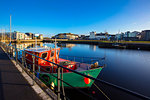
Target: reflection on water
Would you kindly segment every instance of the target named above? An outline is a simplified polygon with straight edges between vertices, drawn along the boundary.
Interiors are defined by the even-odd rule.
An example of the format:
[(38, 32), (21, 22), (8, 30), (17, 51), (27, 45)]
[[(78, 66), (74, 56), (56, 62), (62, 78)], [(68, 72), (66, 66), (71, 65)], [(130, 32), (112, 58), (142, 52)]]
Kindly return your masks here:
[(60, 54), (61, 55), (79, 56), (90, 57), (104, 57), (106, 54), (106, 61), (107, 67), (104, 68), (100, 74), (98, 78), (102, 79), (109, 82), (137, 92), (143, 94), (147, 96), (150, 96), (150, 87), (149, 89), (150, 80), (149, 75), (150, 77), (150, 52), (148, 51), (131, 50), (121, 49), (115, 49), (99, 48), (98, 46), (94, 45), (81, 44), (77, 44), (70, 50), (67, 48), (65, 48), (61, 49)]
[[(14, 45), (19, 49), (22, 50), (25, 48), (35, 47), (37, 45), (34, 43), (21, 43), (17, 44), (11, 44)], [(42, 47), (43, 47), (43, 42), (39, 42), (38, 41), (37, 46)]]
[(96, 51), (96, 45), (89, 45), (89, 49), (90, 49), (94, 51)]
[(63, 43), (57, 43), (57, 46), (62, 48), (66, 47), (67, 48), (71, 48), (75, 46), (75, 44)]
[(70, 51), (73, 49), (71, 48), (75, 46), (75, 44), (65, 43), (57, 43), (57, 46), (61, 48), (61, 49), (64, 48), (69, 48), (69, 52)]

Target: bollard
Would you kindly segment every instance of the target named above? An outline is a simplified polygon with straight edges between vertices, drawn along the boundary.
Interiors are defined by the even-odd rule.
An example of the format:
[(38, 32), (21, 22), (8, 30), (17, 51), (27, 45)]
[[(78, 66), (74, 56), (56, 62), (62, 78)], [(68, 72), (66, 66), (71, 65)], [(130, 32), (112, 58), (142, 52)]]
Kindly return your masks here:
[(32, 55), (33, 61), (33, 84), (34, 86), (35, 74), (35, 56)]
[(57, 100), (60, 100), (60, 67), (58, 65), (57, 77), (57, 86), (58, 84), (57, 93), (58, 93), (57, 96)]

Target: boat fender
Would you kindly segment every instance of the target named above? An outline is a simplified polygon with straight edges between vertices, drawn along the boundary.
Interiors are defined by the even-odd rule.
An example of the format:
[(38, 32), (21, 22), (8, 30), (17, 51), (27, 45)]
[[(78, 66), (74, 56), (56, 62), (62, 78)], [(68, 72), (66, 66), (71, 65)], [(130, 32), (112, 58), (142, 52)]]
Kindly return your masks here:
[(92, 80), (86, 77), (84, 79), (85, 84), (89, 84), (91, 81)]
[(91, 64), (91, 69), (99, 67), (98, 62), (97, 62), (93, 64)]
[(51, 83), (50, 87), (53, 91), (55, 86), (54, 82), (51, 82)]
[(92, 65), (91, 63), (91, 69), (95, 68), (94, 67), (93, 63)]
[(98, 66), (98, 62), (95, 62), (94, 65), (96, 69)]

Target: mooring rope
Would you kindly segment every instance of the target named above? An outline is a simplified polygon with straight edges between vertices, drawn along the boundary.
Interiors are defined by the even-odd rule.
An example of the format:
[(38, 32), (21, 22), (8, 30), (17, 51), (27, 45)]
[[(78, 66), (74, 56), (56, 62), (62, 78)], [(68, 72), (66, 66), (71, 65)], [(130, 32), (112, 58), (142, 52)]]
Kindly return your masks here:
[(94, 83), (93, 83), (96, 88), (109, 100), (111, 99), (98, 87), (95, 83)]

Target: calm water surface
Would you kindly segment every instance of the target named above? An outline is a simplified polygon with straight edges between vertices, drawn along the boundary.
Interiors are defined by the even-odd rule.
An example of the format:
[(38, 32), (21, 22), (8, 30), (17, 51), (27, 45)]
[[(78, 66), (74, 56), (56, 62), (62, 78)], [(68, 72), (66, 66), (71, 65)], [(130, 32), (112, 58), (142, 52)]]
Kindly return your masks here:
[[(150, 51), (131, 50), (121, 49), (113, 49), (99, 48), (99, 47), (95, 45), (77, 44), (72, 44), (72, 48), (71, 45), (71, 44), (67, 47), (62, 47), (60, 53), (60, 55), (80, 56), (101, 57), (105, 57), (103, 56), (106, 55), (106, 62), (107, 66), (103, 69), (98, 78), (99, 78), (106, 81), (120, 86), (145, 95), (150, 96), (150, 86), (149, 88), (150, 82)], [(45, 44), (49, 46), (51, 45), (49, 44)]]
[[(105, 54), (106, 56), (106, 62), (107, 66), (104, 68), (103, 69), (99, 75), (98, 78), (114, 84), (128, 89), (139, 93), (150, 97), (150, 86), (149, 88), (150, 82), (150, 51), (133, 50), (119, 49), (113, 49), (99, 48), (99, 47), (95, 45), (79, 44), (65, 44), (61, 46), (60, 55), (80, 56), (99, 57), (104, 57)], [(46, 43), (42, 45), (44, 45), (51, 46), (55, 46), (51, 43)]]

